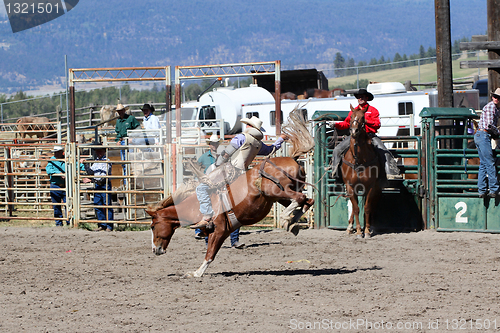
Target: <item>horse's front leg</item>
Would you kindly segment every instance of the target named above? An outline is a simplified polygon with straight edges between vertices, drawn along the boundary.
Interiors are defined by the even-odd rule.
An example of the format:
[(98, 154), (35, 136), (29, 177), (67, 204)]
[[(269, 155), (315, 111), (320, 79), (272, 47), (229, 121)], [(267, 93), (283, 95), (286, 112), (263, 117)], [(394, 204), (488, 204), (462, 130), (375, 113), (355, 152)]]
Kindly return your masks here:
[[(305, 212), (311, 207), (315, 200), (309, 199), (309, 201), (304, 193), (292, 190), (288, 184), (282, 191), (276, 186), (267, 189), (266, 195), (271, 196), (280, 201), (287, 200), (291, 200), (291, 202), (283, 212), (280, 216), (281, 223), (282, 227), (291, 232), (296, 236), (299, 232), (300, 229), (298, 224), (296, 223)], [(299, 211), (292, 215), (293, 212), (300, 207), (302, 208)]]
[(205, 272), (209, 266), (214, 260), (216, 255), (220, 249), (224, 241), (229, 235), (230, 231), (226, 229), (225, 217), (217, 217), (214, 221), (216, 226), (214, 232), (209, 235), (206, 254), (205, 259), (200, 267), (196, 271), (192, 272), (187, 272), (183, 277), (187, 278), (192, 277), (202, 277)]
[[(306, 201), (300, 206), (295, 200), (292, 200), (291, 204), (284, 210), (280, 216), (281, 224), (282, 228), (285, 228), (296, 236), (297, 236), (300, 230), (300, 227), (298, 223), (300, 219), (314, 203), (314, 199), (307, 199), (306, 197)], [(297, 210), (295, 209), (301, 207)]]
[(196, 271), (192, 272), (188, 272), (183, 276), (184, 278), (197, 277), (202, 277), (202, 276), (212, 261), (213, 260), (204, 260), (201, 266)]
[(293, 200), (290, 203), (283, 211), (280, 215), (281, 225), (282, 228), (288, 229), (291, 223), (293, 216), (291, 215), (295, 209), (299, 207), (299, 203), (297, 201)]

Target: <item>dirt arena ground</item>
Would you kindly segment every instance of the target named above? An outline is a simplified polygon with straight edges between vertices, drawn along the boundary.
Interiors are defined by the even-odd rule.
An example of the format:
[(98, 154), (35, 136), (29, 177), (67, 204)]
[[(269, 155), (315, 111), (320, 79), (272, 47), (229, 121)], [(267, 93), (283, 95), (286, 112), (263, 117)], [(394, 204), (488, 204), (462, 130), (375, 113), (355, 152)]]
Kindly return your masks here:
[(500, 234), (422, 232), (380, 234), (369, 240), (358, 240), (339, 231), (327, 230), (303, 230), (297, 237), (280, 230), (243, 230), (240, 239), (249, 246), (243, 250), (230, 249), (228, 241), (203, 278), (183, 279), (182, 275), (199, 267), (203, 259), (204, 242), (195, 240), (190, 229), (177, 230), (166, 255), (158, 257), (151, 254), (150, 231), (92, 232), (85, 230), (48, 227), (29, 228), (4, 227), (0, 229), (2, 251), (0, 255), (0, 277), (2, 288), (0, 295), (0, 332), (324, 332), (449, 332), (454, 331), (471, 332), (500, 330), (500, 288), (499, 276), (500, 254)]

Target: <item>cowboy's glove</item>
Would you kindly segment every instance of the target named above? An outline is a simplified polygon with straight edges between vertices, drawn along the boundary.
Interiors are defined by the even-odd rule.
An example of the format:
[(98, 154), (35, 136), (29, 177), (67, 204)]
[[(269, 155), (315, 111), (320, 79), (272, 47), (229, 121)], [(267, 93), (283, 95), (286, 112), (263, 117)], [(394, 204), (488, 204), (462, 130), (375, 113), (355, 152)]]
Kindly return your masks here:
[(333, 128), (335, 124), (335, 121), (327, 121), (327, 124), (328, 126)]

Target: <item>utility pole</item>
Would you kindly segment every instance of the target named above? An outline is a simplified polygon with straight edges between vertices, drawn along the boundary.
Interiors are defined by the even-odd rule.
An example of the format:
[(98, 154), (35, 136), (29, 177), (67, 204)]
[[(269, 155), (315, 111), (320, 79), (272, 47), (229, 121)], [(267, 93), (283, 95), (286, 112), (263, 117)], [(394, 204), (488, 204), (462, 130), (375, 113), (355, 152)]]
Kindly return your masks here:
[(451, 47), (450, 9), (450, 0), (435, 0), (435, 13), (436, 47), (437, 75), (438, 105), (440, 107), (453, 107), (453, 83), (452, 70)]
[[(487, 18), (488, 32), (488, 41), (500, 41), (500, 24), (499, 20), (500, 10), (500, 0), (487, 0), (487, 10), (488, 14)], [(489, 92), (493, 91), (500, 87), (500, 67), (489, 67), (488, 72), (488, 84)], [(492, 62), (496, 62), (500, 61), (500, 49), (496, 48), (497, 49), (488, 49), (488, 60)]]

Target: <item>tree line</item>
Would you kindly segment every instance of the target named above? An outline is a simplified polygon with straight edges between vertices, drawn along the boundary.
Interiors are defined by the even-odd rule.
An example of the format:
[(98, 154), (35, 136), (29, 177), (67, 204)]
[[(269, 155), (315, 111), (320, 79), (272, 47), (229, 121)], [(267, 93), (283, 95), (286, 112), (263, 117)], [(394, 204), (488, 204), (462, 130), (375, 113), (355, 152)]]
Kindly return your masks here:
[[(114, 86), (101, 88), (88, 91), (75, 91), (75, 109), (81, 109), (96, 105), (115, 105), (121, 103), (125, 105), (130, 104), (157, 103), (166, 103), (166, 86), (159, 87), (156, 83), (151, 89), (139, 90), (133, 89), (127, 84), (118, 87)], [(54, 118), (56, 110), (66, 110), (66, 96), (65, 92), (39, 98), (34, 98), (28, 95), (22, 90), (11, 96), (0, 95), (0, 100), (3, 122), (14, 122), (19, 118), (25, 116), (52, 114), (49, 118)], [(188, 84), (183, 89), (181, 100), (186, 101), (195, 100), (208, 88), (212, 89), (211, 85), (214, 80), (205, 80)], [(251, 79), (230, 82), (231, 84), (241, 87), (249, 86)], [(172, 103), (175, 99), (174, 88), (172, 90)]]
[[(430, 46), (426, 51), (423, 45), (420, 45), (419, 52), (408, 56), (404, 53), (402, 56), (398, 53), (395, 54), (392, 60), (388, 57), (387, 60), (383, 55), (379, 59), (373, 58), (368, 62), (364, 61), (355, 62), (354, 58), (349, 58), (345, 59), (340, 52), (337, 52), (333, 61), (334, 67), (335, 68), (334, 72), (337, 77), (339, 77), (372, 72), (384, 70), (394, 69), (426, 64), (435, 62), (436, 53), (436, 49)], [(454, 54), (453, 59), (456, 59), (461, 51), (459, 46), (460, 42), (466, 42), (470, 41), (469, 38), (464, 37), (452, 43), (452, 54)], [(357, 72), (356, 67), (359, 67)]]

